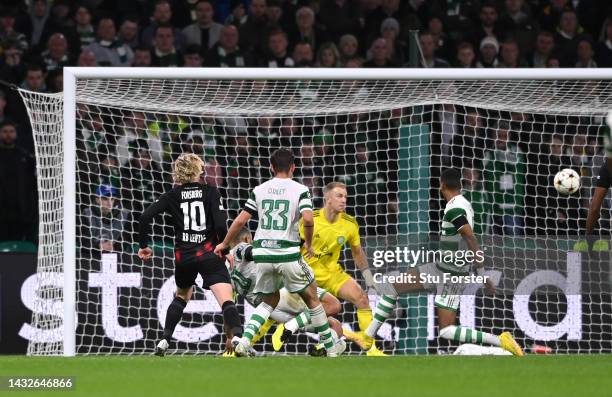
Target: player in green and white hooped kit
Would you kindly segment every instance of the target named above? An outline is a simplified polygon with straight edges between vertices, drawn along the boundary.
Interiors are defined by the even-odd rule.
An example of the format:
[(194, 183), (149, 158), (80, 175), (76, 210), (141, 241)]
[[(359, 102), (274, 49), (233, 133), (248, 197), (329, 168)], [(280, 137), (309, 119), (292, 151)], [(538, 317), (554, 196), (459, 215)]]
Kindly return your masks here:
[[(262, 296), (253, 292), (256, 282), (257, 266), (253, 261), (253, 241), (251, 233), (248, 229), (244, 228), (238, 233), (226, 262), (229, 267), (233, 287), (236, 294), (243, 297), (251, 306), (256, 307), (262, 302)], [(280, 299), (278, 304), (268, 320), (253, 339), (251, 343), (254, 344), (267, 333), (268, 327), (275, 323), (284, 325), (294, 333), (300, 329), (310, 332), (314, 332), (310, 322), (308, 309), (299, 294), (290, 294), (284, 287), (279, 291)], [(346, 344), (342, 338), (343, 332), (341, 323), (332, 317), (341, 311), (341, 305), (337, 298), (322, 288), (317, 288), (317, 293), (326, 313), (332, 332), (334, 343)], [(280, 350), (280, 347), (275, 346), (273, 337), (273, 346), (276, 351)], [(230, 342), (233, 337), (226, 331)]]
[(298, 293), (308, 308), (312, 325), (317, 331), (327, 351), (327, 355), (333, 357), (338, 355), (340, 346), (334, 344), (327, 317), (319, 299), (312, 270), (303, 260), (300, 253), (300, 238), (298, 224), (301, 216), (305, 228), (304, 245), (307, 255), (313, 255), (312, 242), (314, 227), (312, 201), (307, 187), (292, 180), (292, 176), (295, 169), (293, 154), (290, 150), (280, 148), (271, 155), (271, 167), (274, 178), (254, 188), (243, 210), (233, 222), (223, 242), (216, 247), (214, 252), (220, 256), (241, 229), (253, 216), (257, 216), (259, 220), (253, 244), (253, 258), (258, 267), (254, 292), (263, 296), (262, 301), (255, 309), (246, 327), (242, 338), (233, 338), (232, 343), (237, 356), (246, 355), (252, 340), (277, 306), (280, 299), (279, 291), (283, 286), (291, 293)]
[[(397, 302), (397, 295), (428, 290), (436, 290), (435, 303), (437, 310), (440, 337), (462, 343), (472, 343), (498, 346), (516, 355), (523, 356), (523, 351), (509, 332), (504, 332), (499, 336), (473, 329), (456, 325), (457, 315), (461, 293), (466, 285), (455, 283), (421, 283), (419, 274), (424, 273), (442, 278), (444, 273), (450, 273), (460, 275), (468, 275), (471, 265), (466, 262), (460, 266), (455, 263), (430, 263), (411, 269), (415, 282), (409, 283), (383, 284), (380, 289), (384, 294), (377, 305), (372, 322), (366, 331), (367, 335), (373, 338), (380, 327), (393, 311)], [(461, 173), (455, 169), (447, 169), (442, 173), (440, 182), (441, 192), (447, 203), (443, 215), (440, 240), (441, 249), (457, 251), (460, 247), (460, 243), (464, 242), (477, 260), (475, 264), (477, 275), (484, 275), (484, 268), (482, 255), (478, 256), (476, 252), (482, 252), (472, 230), (474, 214), (471, 204), (461, 195)], [(486, 285), (487, 289), (493, 290), (493, 286), (489, 279)]]

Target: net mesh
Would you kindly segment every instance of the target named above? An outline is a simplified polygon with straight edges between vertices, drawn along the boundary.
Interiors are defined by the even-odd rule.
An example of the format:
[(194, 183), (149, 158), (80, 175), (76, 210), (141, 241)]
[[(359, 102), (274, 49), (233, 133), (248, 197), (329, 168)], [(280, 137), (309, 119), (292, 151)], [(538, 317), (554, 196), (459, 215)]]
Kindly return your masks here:
[[(355, 216), (370, 262), (375, 249), (402, 246), (421, 248), (430, 235), (438, 234), (444, 204), (437, 181), (443, 167), (461, 168), (465, 194), (475, 209), (475, 231), (489, 250), (491, 274), (499, 278), (498, 293), (494, 296), (462, 296), (461, 322), (489, 332), (513, 331), (521, 344), (544, 343), (561, 352), (608, 352), (612, 350), (609, 247), (600, 250), (596, 259), (568, 257), (583, 229), (598, 170), (605, 160), (601, 143), (605, 115), (612, 106), (611, 81), (536, 81), (532, 80), (422, 81), (141, 80), (136, 79), (78, 79), (76, 88), (77, 206), (77, 354), (151, 353), (161, 335), (166, 310), (174, 293), (172, 231), (167, 218), (157, 217), (153, 229), (154, 261), (145, 264), (137, 258), (137, 219), (144, 208), (172, 186), (170, 168), (172, 161), (183, 152), (194, 152), (206, 160), (206, 182), (219, 187), (231, 220), (239, 213), (251, 189), (269, 178), (269, 155), (276, 147), (290, 147), (297, 157), (296, 179), (310, 188), (316, 208), (323, 206), (322, 187), (333, 180), (347, 183), (349, 196), (347, 212)], [(62, 97), (23, 92), (36, 138), (41, 218), (39, 258), (40, 304), (53, 306), (34, 313), (32, 327), (52, 332), (29, 344), (29, 354), (61, 354), (61, 288), (55, 284), (62, 269)], [(395, 353), (433, 353), (454, 347), (437, 339), (432, 296), (415, 295), (402, 298), (394, 316), (380, 331), (384, 348)], [(174, 354), (216, 353), (224, 349), (221, 311), (211, 293), (198, 288), (177, 330)], [(560, 196), (551, 181), (561, 168), (573, 168), (582, 176), (582, 190), (571, 196)], [(537, 271), (556, 272), (566, 278), (566, 285), (537, 285), (530, 291), (524, 281)], [(610, 239), (610, 198), (604, 204), (597, 232), (603, 248)], [(347, 328), (358, 329), (355, 307), (345, 302), (339, 318)], [(303, 353), (314, 336), (303, 333), (285, 348), (288, 353)], [(347, 250), (341, 263), (351, 275), (361, 281)], [(265, 352), (272, 351), (268, 335), (255, 348)], [(245, 304), (239, 306), (248, 320), (252, 308)], [(376, 294), (370, 294), (372, 306), (377, 302)], [(351, 345), (348, 351), (358, 353), (358, 347)]]

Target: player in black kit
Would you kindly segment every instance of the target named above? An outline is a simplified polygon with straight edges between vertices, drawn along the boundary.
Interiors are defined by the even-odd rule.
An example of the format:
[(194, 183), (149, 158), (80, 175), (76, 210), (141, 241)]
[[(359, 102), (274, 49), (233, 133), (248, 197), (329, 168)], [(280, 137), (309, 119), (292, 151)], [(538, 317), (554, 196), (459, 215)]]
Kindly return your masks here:
[(230, 328), (234, 336), (242, 336), (242, 327), (239, 314), (233, 300), (233, 292), (228, 271), (223, 260), (213, 253), (215, 246), (224, 240), (227, 230), (227, 216), (224, 210), (220, 194), (216, 187), (200, 183), (204, 163), (196, 154), (181, 154), (173, 165), (173, 177), (177, 186), (162, 195), (144, 211), (140, 218), (139, 239), (140, 248), (138, 254), (141, 259), (148, 260), (152, 255), (152, 249), (147, 246), (152, 218), (156, 215), (166, 212), (171, 214), (175, 235), (175, 279), (177, 287), (175, 296), (167, 311), (163, 338), (157, 345), (155, 354), (161, 356), (167, 351), (171, 337), (193, 292), (193, 288), (198, 272), (203, 277), (203, 287), (212, 291), (222, 310), (225, 322)]
[(586, 228), (585, 232), (589, 251), (593, 249), (593, 246), (596, 240), (600, 238), (600, 236), (594, 234), (594, 229), (599, 219), (603, 202), (612, 184), (612, 176), (606, 164), (601, 166), (595, 182), (595, 187), (587, 217), (586, 224)]

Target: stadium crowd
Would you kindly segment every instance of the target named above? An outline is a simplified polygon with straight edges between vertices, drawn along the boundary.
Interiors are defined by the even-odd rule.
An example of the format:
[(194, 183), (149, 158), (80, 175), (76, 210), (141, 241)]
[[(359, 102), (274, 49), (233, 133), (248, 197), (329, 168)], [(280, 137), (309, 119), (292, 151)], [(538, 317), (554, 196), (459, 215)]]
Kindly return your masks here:
[[(4, 0), (0, 9), (0, 80), (36, 92), (61, 92), (63, 66), (272, 67), (463, 67), (467, 68), (566, 67), (612, 67), (612, 6), (601, 0), (500, 0), (496, 1), (420, 0), (121, 0)], [(355, 114), (342, 121), (269, 118), (241, 119), (244, 125), (228, 127), (229, 122), (203, 119), (191, 120), (171, 115), (163, 121), (141, 112), (123, 112), (85, 106), (78, 108), (79, 168), (83, 206), (99, 204), (107, 197), (120, 198), (105, 211), (80, 208), (90, 231), (116, 206), (120, 219), (108, 227), (130, 228), (123, 206), (137, 214), (169, 181), (168, 165), (183, 149), (200, 153), (207, 158), (207, 180), (238, 201), (258, 182), (267, 166), (258, 160), (267, 156), (260, 148), (287, 145), (295, 148), (303, 170), (299, 177), (320, 201), (320, 188), (333, 177), (343, 174), (361, 201), (352, 203), (357, 217), (367, 218), (361, 224), (375, 226), (369, 233), (394, 232), (390, 226), (397, 222), (397, 152), (392, 149), (402, 119), (414, 116), (411, 109), (399, 109), (395, 115)], [(467, 184), (475, 191), (505, 197), (495, 190), (503, 176), (496, 152), (513, 152), (525, 166), (513, 169), (517, 186), (513, 200), (482, 211), (494, 215), (490, 232), (509, 234), (538, 233), (525, 207), (538, 211), (549, 207), (534, 198), (557, 197), (546, 189), (551, 185), (545, 180), (556, 166), (575, 163), (587, 177), (598, 164), (598, 129), (565, 128), (560, 132), (529, 115), (499, 115), (510, 122), (495, 123), (496, 117), (475, 109), (446, 105), (423, 109), (424, 121), (432, 124), (440, 137), (433, 150), (440, 158), (438, 165), (462, 167)], [(0, 94), (0, 240), (37, 240), (34, 146), (27, 113), (17, 93), (5, 86)], [(569, 214), (536, 214), (557, 223), (577, 219)], [(525, 129), (541, 133), (540, 139), (524, 138)], [(556, 230), (563, 227), (556, 223), (541, 227)], [(575, 207), (565, 202), (559, 211)], [(545, 191), (532, 191), (537, 184)]]

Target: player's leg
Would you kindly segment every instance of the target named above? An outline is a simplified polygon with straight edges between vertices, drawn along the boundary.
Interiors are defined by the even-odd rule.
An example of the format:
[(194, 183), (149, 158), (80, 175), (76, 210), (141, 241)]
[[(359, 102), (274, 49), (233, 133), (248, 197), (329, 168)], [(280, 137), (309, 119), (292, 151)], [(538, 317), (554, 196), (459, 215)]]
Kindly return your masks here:
[(234, 338), (233, 342), (237, 355), (246, 355), (252, 343), (253, 338), (258, 334), (260, 329), (265, 323), (277, 305), (280, 298), (278, 291), (282, 280), (279, 272), (276, 268), (278, 264), (266, 263), (258, 263), (254, 292), (262, 295), (262, 301), (254, 310), (248, 322), (245, 327), (242, 338)]
[(309, 310), (311, 325), (317, 330), (321, 343), (323, 343), (327, 351), (328, 356), (334, 356), (338, 355), (338, 348), (334, 344), (330, 327), (325, 312), (318, 295), (313, 273), (309, 266), (300, 258), (298, 261), (285, 264), (283, 275), (283, 282), (288, 291), (292, 293), (298, 293), (301, 297)]
[[(459, 343), (473, 343), (481, 345), (490, 345), (503, 348), (515, 355), (522, 356), (523, 352), (510, 333), (505, 332), (499, 336), (493, 334), (462, 326), (456, 326), (457, 316), (457, 311), (460, 299), (460, 295), (437, 294), (435, 300), (436, 309), (438, 317), (439, 333), (439, 337)], [(451, 290), (457, 287), (450, 285), (444, 287)]]
[(348, 278), (341, 285), (337, 292), (337, 296), (341, 299), (351, 302), (357, 308), (357, 318), (360, 331), (365, 331), (371, 322), (372, 320), (372, 310), (371, 310), (368, 297), (359, 284), (353, 278)]
[[(279, 324), (272, 336), (272, 344), (275, 351), (279, 351), (285, 342), (289, 340), (299, 329), (305, 329), (311, 325), (310, 316), (308, 309), (303, 300), (298, 294), (291, 294), (284, 288), (280, 290), (280, 300), (276, 309), (272, 314), (271, 318), (275, 319)], [(341, 305), (337, 298), (323, 289), (317, 287), (317, 293), (328, 319), (335, 315), (340, 311)], [(332, 322), (329, 323), (333, 330)]]
[(233, 336), (242, 336), (243, 330), (239, 312), (233, 300), (233, 290), (231, 284), (225, 283), (217, 283), (210, 286), (210, 288), (218, 303), (222, 310), (224, 321), (229, 327)]
[[(297, 315), (284, 323), (284, 328), (293, 333), (297, 332), (298, 329), (302, 329), (310, 325), (310, 318), (307, 310), (301, 297), (297, 297), (298, 300), (291, 296), (285, 288), (281, 292), (281, 300), (279, 304), (279, 309), (286, 312), (298, 312)], [(317, 293), (326, 315), (329, 317), (337, 315), (340, 311), (341, 307), (340, 301), (334, 296), (323, 289), (317, 287)], [(285, 296), (284, 291), (286, 291), (289, 296)]]
[(192, 262), (175, 262), (175, 282), (177, 287), (174, 298), (168, 307), (166, 313), (166, 317), (164, 327), (163, 337), (158, 343), (156, 347), (155, 354), (159, 356), (164, 356), (169, 346), (172, 336), (177, 325), (180, 321), (184, 310), (193, 293), (193, 288), (197, 274), (197, 270)]
[[(390, 272), (384, 280), (379, 286), (379, 291), (383, 292), (376, 306), (372, 320), (365, 332), (365, 337), (357, 343), (364, 343), (364, 348), (368, 348), (373, 342), (373, 338), (375, 338), (380, 328), (384, 323), (393, 313), (397, 303), (398, 297), (401, 294), (415, 293), (424, 291), (429, 286), (421, 284), (419, 276), (420, 272), (427, 269), (412, 268), (406, 274), (405, 281), (401, 281), (400, 272)], [(393, 284), (386, 280), (394, 280)], [(391, 276), (396, 278), (390, 278)]]
[(239, 313), (233, 299), (233, 289), (231, 283), (231, 279), (228, 270), (223, 261), (215, 255), (210, 254), (203, 257), (199, 262), (199, 272), (202, 276), (203, 282), (203, 288), (211, 290), (222, 310), (224, 322), (227, 323), (234, 337), (241, 337), (243, 332), (242, 325)]

